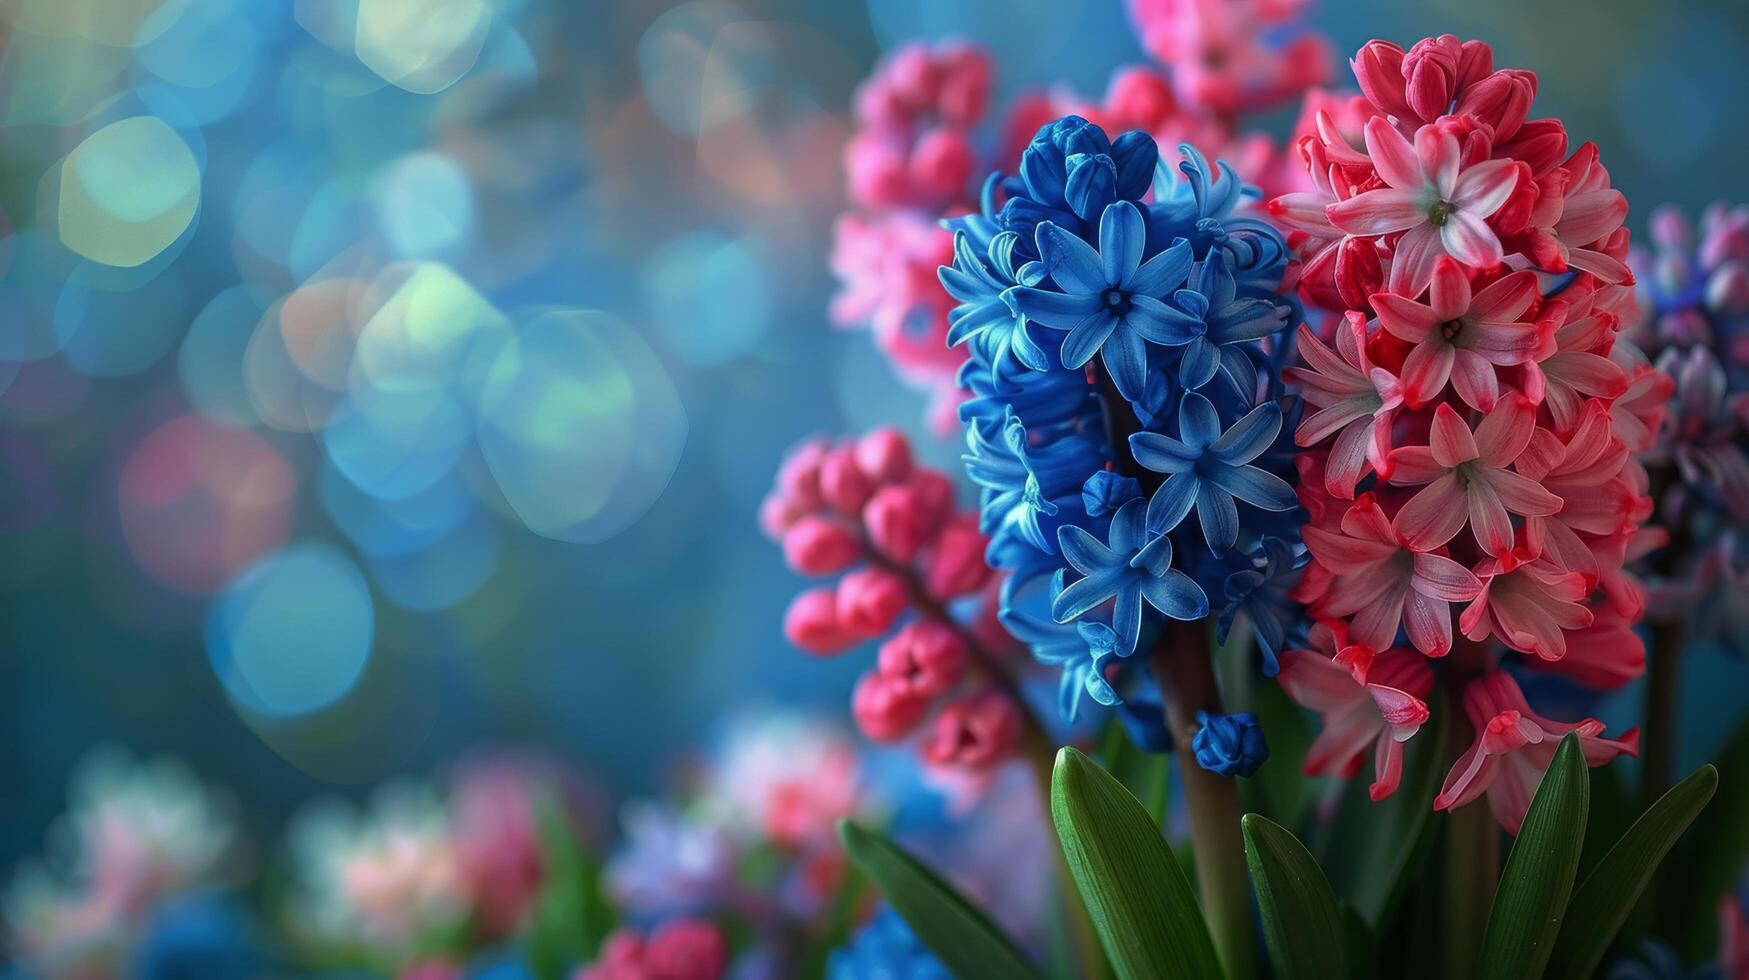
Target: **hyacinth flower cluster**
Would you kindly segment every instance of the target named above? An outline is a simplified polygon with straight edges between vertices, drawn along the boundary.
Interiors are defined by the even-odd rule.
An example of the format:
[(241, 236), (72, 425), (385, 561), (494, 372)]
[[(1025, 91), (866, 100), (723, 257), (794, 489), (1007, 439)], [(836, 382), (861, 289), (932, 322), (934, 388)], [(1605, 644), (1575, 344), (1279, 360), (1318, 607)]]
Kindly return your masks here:
[(937, 224), (942, 217), (968, 210), (975, 175), (985, 170), (973, 133), (987, 111), (992, 70), (988, 57), (979, 48), (959, 42), (905, 45), (884, 60), (858, 90), (855, 102), (855, 130), (844, 150), (850, 208), (835, 222), (832, 267), (843, 285), (831, 308), (832, 322), (841, 327), (867, 327), (879, 349), (906, 382), (934, 396), (934, 415), (944, 425), (951, 424), (955, 376), (960, 359), (944, 342), (950, 303), (935, 280), (934, 269), (951, 256), (952, 237)]
[[(1643, 671), (1644, 649), (1630, 626), (1644, 613), (1645, 595), (1623, 565), (1651, 508), (1633, 453), (1647, 449), (1661, 409), (1656, 372), (1616, 342), (1635, 309), (1624, 196), (1614, 189), (1592, 143), (1573, 148), (1559, 119), (1530, 117), (1538, 82), (1528, 70), (1495, 69), (1489, 45), (1447, 35), (1402, 48), (1379, 40), (1365, 45), (1351, 62), (1362, 96), (1321, 109), (1297, 148), (1314, 187), (1274, 199), (1268, 207), (1297, 248), (1302, 298), (1329, 313), (1299, 332), (1299, 362), (1287, 374), (1307, 406), (1296, 428), (1298, 489), (1311, 561), (1294, 592), (1321, 627), (1283, 673), (1286, 691), (1327, 718), (1326, 743), (1305, 760), (1309, 773), (1352, 773), (1362, 746), (1376, 740), (1374, 798), (1394, 791), (1402, 743), (1426, 716), (1431, 666), (1461, 700), (1476, 742), (1454, 765), (1434, 806), (1451, 810), (1485, 793), (1498, 822), (1515, 832), (1561, 733), (1578, 731), (1592, 766), (1638, 749), (1635, 731), (1610, 740), (1597, 722), (1555, 723), (1532, 712), (1507, 666), (1558, 672), (1588, 687), (1618, 687)], [(1348, 688), (1324, 660), (1348, 672)]]
[(1645, 394), (1650, 400), (1668, 397), (1665, 424), (1653, 428), (1650, 445), (1639, 454), (1655, 504), (1658, 526), (1669, 531), (1668, 541), (1642, 541), (1635, 551), (1660, 550), (1639, 565), (1648, 580), (1649, 619), (1687, 624), (1689, 639), (1726, 644), (1741, 654), (1749, 618), (1739, 599), (1749, 590), (1749, 207), (1717, 205), (1705, 210), (1698, 230), (1675, 208), (1662, 208), (1651, 217), (1651, 251), (1633, 256), (1645, 317), (1630, 334), (1636, 348), (1623, 346), (1625, 355), (1652, 363), (1668, 380)]
[(948, 476), (916, 463), (902, 433), (884, 428), (855, 440), (804, 442), (787, 457), (760, 512), (763, 529), (782, 546), (788, 565), (802, 576), (835, 577), (833, 584), (812, 587), (797, 595), (785, 615), (784, 631), (792, 643), (810, 653), (827, 657), (881, 637), (875, 665), (857, 682), (852, 711), (861, 730), (875, 741), (896, 742), (923, 730), (918, 749), (928, 765), (985, 773), (1015, 755), (1030, 722), (1007, 661), (1008, 643), (989, 615), (992, 572), (983, 559), (988, 542), (977, 513), (959, 508)]
[(1167, 623), (1217, 618), (1223, 636), (1241, 616), (1256, 635), (1265, 670), (1272, 673), (1294, 615), (1285, 598), (1300, 563), (1289, 452), (1275, 367), (1288, 333), (1291, 310), (1277, 293), (1289, 257), (1283, 239), (1265, 222), (1236, 213), (1249, 191), (1230, 167), (1213, 168), (1191, 148), (1177, 168), (1162, 165), (1154, 140), (1138, 130), (1110, 139), (1100, 127), (1073, 116), (1043, 126), (1022, 157), (1019, 175), (991, 181), (980, 213), (955, 221), (955, 263), (941, 274), (956, 300), (954, 340), (966, 346), (967, 474), (981, 489), (980, 517), (992, 566), (1006, 573), (1002, 619), (1043, 661), (1062, 667), (1061, 709), (1073, 718), (1084, 699), (1115, 705), (1128, 686), (1149, 687), (1147, 671), (1119, 671), (1135, 654), (1156, 645)]

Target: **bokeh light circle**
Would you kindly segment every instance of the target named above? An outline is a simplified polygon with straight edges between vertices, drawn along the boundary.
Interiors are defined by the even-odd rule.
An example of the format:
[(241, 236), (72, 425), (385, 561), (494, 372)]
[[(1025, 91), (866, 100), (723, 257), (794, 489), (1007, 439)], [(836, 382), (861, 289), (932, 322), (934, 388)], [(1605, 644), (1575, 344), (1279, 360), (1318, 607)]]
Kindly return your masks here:
[(485, 0), (357, 0), (355, 53), (364, 65), (388, 83), (417, 94), (433, 94), (444, 90), (464, 75), (477, 61), (492, 21), (492, 12)]
[(680, 398), (662, 364), (642, 338), (624, 324), (602, 313), (565, 311), (540, 314), (522, 329), (515, 345), (504, 348), (488, 373), (480, 407), (479, 445), (495, 480), (516, 515), (535, 533), (561, 540), (590, 543), (605, 540), (641, 518), (669, 484), (686, 441), (688, 423)]
[(734, 239), (712, 232), (694, 232), (668, 242), (653, 255), (645, 271), (644, 286), (653, 321), (671, 351), (695, 366), (713, 367), (727, 362), (750, 350), (765, 332), (773, 310), (764, 266), (756, 252), (757, 240)]
[(474, 223), (474, 196), (468, 177), (448, 156), (424, 151), (401, 158), (387, 170), (376, 198), (377, 217), (384, 237), (400, 258), (425, 259), (452, 257), (465, 249), (472, 235)]
[(183, 415), (156, 427), (135, 447), (122, 467), (118, 484), (118, 503), (121, 527), (128, 550), (140, 567), (161, 584), (189, 595), (217, 592), (238, 570), (285, 541), (297, 480), (284, 459), (260, 436), (250, 430), (220, 427), (197, 415)]
[(262, 306), (245, 286), (233, 286), (217, 294), (194, 318), (182, 340), (178, 356), (178, 372), (184, 392), (191, 404), (207, 418), (228, 425), (251, 424), (256, 418), (244, 380), (244, 362), (251, 336), (264, 311)]
[(136, 116), (112, 123), (87, 136), (64, 161), (60, 183), (58, 225), (64, 245), (86, 258), (111, 266), (132, 267), (148, 262), (174, 243), (192, 223), (200, 200), (200, 168), (194, 154), (179, 134), (162, 120), (152, 116)]
[(367, 581), (350, 558), (326, 544), (305, 543), (290, 546), (246, 569), (215, 603), (206, 622), (205, 639), (209, 660), (230, 696), (250, 711), (267, 716), (305, 715), (333, 704), (351, 689), (369, 661), (374, 637), (374, 611)]

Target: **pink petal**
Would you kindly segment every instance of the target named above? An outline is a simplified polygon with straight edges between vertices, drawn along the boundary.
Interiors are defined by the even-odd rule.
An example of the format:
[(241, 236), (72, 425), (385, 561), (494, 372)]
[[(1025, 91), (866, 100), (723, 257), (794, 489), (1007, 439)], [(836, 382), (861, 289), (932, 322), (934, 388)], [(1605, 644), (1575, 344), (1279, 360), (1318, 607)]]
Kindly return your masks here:
[[(1386, 649), (1394, 643), (1401, 621), (1406, 598), (1410, 593), (1409, 582), (1399, 580), (1390, 582), (1390, 587), (1378, 599), (1355, 611), (1351, 621), (1350, 638), (1354, 641), (1376, 650)], [(1382, 565), (1378, 571), (1385, 573)]]
[(1499, 557), (1509, 553), (1513, 543), (1513, 528), (1507, 510), (1489, 483), (1477, 481), (1470, 484), (1466, 493), (1468, 512), (1472, 533), (1480, 547), (1490, 555)]
[(1561, 216), (1554, 226), (1555, 235), (1572, 246), (1583, 246), (1604, 238), (1621, 226), (1628, 213), (1628, 203), (1621, 192), (1611, 189), (1575, 194), (1566, 198)]
[(1434, 810), (1449, 810), (1469, 803), (1486, 791), (1498, 774), (1499, 758), (1484, 753), (1479, 738), (1453, 765), (1434, 803)]
[(1271, 215), (1290, 227), (1325, 237), (1335, 230), (1327, 219), (1325, 209), (1330, 200), (1328, 195), (1306, 192), (1295, 192), (1278, 196), (1269, 202), (1267, 209)]
[(1436, 260), (1445, 252), (1439, 229), (1429, 223), (1421, 223), (1412, 227), (1398, 241), (1391, 259), (1388, 288), (1392, 292), (1417, 298), (1427, 288)]
[(1480, 355), (1468, 350), (1456, 350), (1450, 380), (1454, 389), (1465, 404), (1477, 410), (1487, 412), (1494, 408), (1499, 397), (1498, 379), (1494, 365)]
[(1460, 210), (1452, 213), (1439, 229), (1440, 242), (1445, 252), (1467, 265), (1479, 269), (1489, 269), (1499, 265), (1503, 259), (1502, 247), (1496, 235), (1483, 218), (1472, 212)]
[(1368, 568), (1392, 556), (1398, 549), (1392, 545), (1374, 540), (1365, 540), (1342, 534), (1336, 534), (1313, 525), (1308, 525), (1302, 529), (1305, 542), (1315, 558), (1322, 564), (1340, 574)]
[(1441, 657), (1449, 653), (1452, 646), (1452, 628), (1449, 602), (1430, 597), (1411, 590), (1404, 607), (1404, 622), (1405, 630), (1411, 642), (1417, 650), (1429, 657)]
[(1430, 307), (1438, 321), (1452, 321), (1465, 317), (1472, 305), (1472, 296), (1470, 283), (1462, 267), (1448, 257), (1441, 257), (1435, 264), (1430, 285)]
[(1518, 162), (1508, 159), (1487, 160), (1468, 168), (1457, 179), (1452, 193), (1446, 199), (1460, 210), (1484, 219), (1493, 216), (1507, 200), (1516, 186), (1519, 173)]
[(1465, 493), (1459, 486), (1454, 476), (1446, 474), (1419, 491), (1396, 515), (1394, 527), (1408, 545), (1418, 551), (1426, 551), (1443, 545), (1454, 537), (1463, 526), (1466, 518)]
[(1353, 499), (1355, 486), (1364, 475), (1368, 464), (1367, 447), (1372, 428), (1370, 419), (1357, 419), (1346, 427), (1335, 440), (1325, 463), (1325, 488), (1332, 496), (1342, 499)]
[(1468, 309), (1468, 319), (1484, 323), (1516, 321), (1530, 306), (1538, 293), (1536, 274), (1529, 270), (1523, 270), (1503, 277), (1476, 294)]
[(1420, 202), (1420, 198), (1411, 192), (1390, 188), (1383, 188), (1364, 192), (1346, 200), (1330, 204), (1326, 208), (1326, 215), (1331, 224), (1346, 233), (1358, 235), (1380, 235), (1427, 225), (1427, 212)]
[(1413, 406), (1423, 405), (1433, 401), (1443, 392), (1450, 377), (1456, 351), (1443, 337), (1431, 337), (1414, 348), (1405, 360), (1402, 370), (1405, 398)]
[(1369, 157), (1380, 177), (1389, 186), (1402, 190), (1419, 192), (1425, 184), (1421, 161), (1417, 156), (1416, 150), (1385, 117), (1375, 116), (1368, 120), (1364, 130), (1364, 138)]
[(1374, 293), (1370, 299), (1378, 315), (1380, 325), (1396, 337), (1412, 343), (1418, 343), (1425, 339), (1428, 333), (1441, 323), (1440, 317), (1429, 307), (1390, 292)]
[(1483, 584), (1467, 567), (1447, 557), (1431, 553), (1417, 553), (1414, 557), (1414, 588), (1417, 592), (1437, 598), (1453, 601), (1465, 601), (1475, 598), (1481, 590)]
[(1441, 465), (1448, 468), (1476, 459), (1480, 455), (1478, 445), (1469, 428), (1449, 405), (1442, 404), (1437, 407), (1431, 426), (1429, 444), (1434, 459)]
[(1392, 738), (1381, 737), (1376, 742), (1374, 763), (1375, 769), (1375, 780), (1369, 787), (1369, 797), (1374, 802), (1379, 802), (1394, 793), (1400, 784), (1402, 772), (1403, 746)]
[(1563, 504), (1562, 498), (1550, 492), (1538, 483), (1516, 472), (1505, 470), (1492, 470), (1486, 480), (1510, 512), (1527, 517), (1546, 517), (1560, 512)]
[(1505, 400), (1484, 417), (1474, 432), (1474, 442), (1479, 458), (1490, 467), (1504, 467), (1510, 465), (1524, 450), (1535, 430), (1535, 411), (1526, 399), (1517, 397)]
[(1289, 697), (1304, 708), (1323, 714), (1350, 707), (1366, 695), (1346, 670), (1329, 658), (1313, 651), (1302, 649), (1287, 649), (1280, 654), (1278, 680)]
[(1441, 199), (1453, 202), (1456, 193), (1461, 163), (1461, 151), (1455, 135), (1430, 124), (1417, 131), (1415, 138), (1415, 148), (1424, 178), (1436, 188)]
[(1447, 469), (1435, 460), (1429, 447), (1421, 446), (1405, 446), (1394, 450), (1390, 457), (1391, 467), (1390, 482), (1397, 485), (1417, 485), (1430, 483), (1445, 473)]

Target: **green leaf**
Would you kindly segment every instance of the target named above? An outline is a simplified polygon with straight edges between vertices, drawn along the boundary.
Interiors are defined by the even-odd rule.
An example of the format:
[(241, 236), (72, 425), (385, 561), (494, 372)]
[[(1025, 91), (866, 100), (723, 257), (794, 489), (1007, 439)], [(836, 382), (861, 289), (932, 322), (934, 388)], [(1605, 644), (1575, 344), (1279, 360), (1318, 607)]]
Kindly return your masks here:
[(1120, 978), (1221, 978), (1213, 944), (1189, 883), (1155, 822), (1125, 786), (1073, 747), (1058, 752), (1052, 780), (1052, 814), (1063, 852), (1107, 955)]
[(1481, 951), (1480, 976), (1502, 980), (1540, 977), (1555, 944), (1577, 872), (1587, 818), (1589, 790), (1586, 767), (1578, 735), (1570, 732), (1563, 739), (1531, 803), (1496, 890)]
[(1241, 821), (1250, 876), (1258, 897), (1264, 933), (1277, 975), (1287, 979), (1306, 978), (1313, 980), (1349, 976), (1344, 953), (1346, 927), (1327, 879), (1308, 850), (1292, 833), (1259, 814), (1246, 814)]
[(1344, 898), (1375, 931), (1381, 929), (1402, 894), (1420, 855), (1426, 855), (1425, 838), (1432, 828), (1432, 804), (1449, 760), (1446, 756), (1449, 706), (1438, 704), (1428, 725), (1405, 745), (1403, 776), (1396, 793), (1375, 804), (1370, 798), (1367, 779), (1358, 776), (1349, 780), (1335, 818), (1327, 824), (1331, 835), (1318, 850), (1336, 893)]
[(1591, 976), (1664, 857), (1713, 796), (1718, 787), (1718, 772), (1712, 765), (1705, 765), (1666, 793), (1643, 814), (1600, 861), (1573, 898), (1549, 965), (1549, 976), (1581, 979)]
[(1040, 977), (1040, 972), (1008, 937), (958, 891), (886, 837), (847, 820), (838, 823), (839, 836), (850, 859), (950, 972), (966, 980)]
[(613, 913), (601, 888), (599, 865), (583, 847), (561, 800), (552, 792), (543, 792), (537, 797), (535, 816), (541, 839), (544, 880), (533, 910), (526, 954), (532, 971), (540, 980), (562, 977), (569, 965), (591, 958), (613, 923)]

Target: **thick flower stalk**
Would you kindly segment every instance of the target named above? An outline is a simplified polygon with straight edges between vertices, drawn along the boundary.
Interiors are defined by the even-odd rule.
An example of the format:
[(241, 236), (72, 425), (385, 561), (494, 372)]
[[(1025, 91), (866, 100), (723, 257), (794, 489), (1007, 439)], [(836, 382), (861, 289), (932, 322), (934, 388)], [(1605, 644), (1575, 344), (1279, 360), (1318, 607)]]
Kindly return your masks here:
[(1720, 205), (1707, 209), (1697, 230), (1674, 208), (1661, 209), (1651, 217), (1652, 251), (1633, 255), (1644, 315), (1614, 355), (1635, 380), (1623, 400), (1632, 402), (1625, 419), (1644, 428), (1644, 437), (1635, 448), (1644, 486), (1654, 501), (1655, 526), (1622, 545), (1646, 586), (1653, 641), (1646, 707), (1648, 792), (1657, 792), (1668, 782), (1671, 759), (1666, 730), (1675, 718), (1679, 653), (1690, 643), (1717, 644), (1742, 656), (1749, 623), (1742, 599), (1749, 587), (1749, 208)]
[[(1294, 651), (1282, 679), (1289, 696), (1325, 715), (1326, 731), (1306, 771), (1355, 773), (1361, 747), (1385, 730), (1400, 744), (1424, 721), (1435, 673), (1464, 705), (1477, 741), (1454, 766), (1436, 806), (1451, 809), (1486, 792), (1498, 822), (1515, 832), (1561, 732), (1580, 730), (1593, 766), (1637, 749), (1634, 736), (1606, 740), (1595, 720), (1559, 724), (1532, 713), (1506, 666), (1557, 671), (1582, 684), (1613, 688), (1637, 676), (1645, 655), (1631, 627), (1645, 609), (1642, 591), (1622, 567), (1650, 510), (1644, 476), (1631, 460), (1657, 429), (1657, 373), (1616, 337), (1634, 309), (1633, 278), (1627, 267), (1626, 205), (1589, 143), (1571, 151), (1560, 120), (1530, 118), (1538, 81), (1530, 71), (1494, 68), (1488, 45), (1443, 35), (1404, 49), (1380, 40), (1365, 45), (1352, 63), (1363, 97), (1321, 106), (1298, 146), (1313, 189), (1280, 196), (1269, 205), (1297, 248), (1302, 298), (1329, 311), (1321, 329), (1302, 332), (1298, 365), (1287, 372), (1308, 406), (1295, 431), (1310, 564), (1296, 591), (1317, 624), (1308, 647)], [(1374, 799), (1395, 789), (1402, 750), (1381, 740), (1375, 763)]]
[(765, 531), (782, 545), (787, 562), (801, 575), (836, 578), (834, 584), (811, 587), (794, 598), (785, 617), (785, 633), (798, 647), (820, 656), (833, 655), (884, 636), (874, 666), (857, 682), (852, 711), (859, 727), (875, 741), (898, 741), (924, 730), (919, 750), (931, 765), (987, 770), (1017, 754), (1030, 726), (999, 629), (958, 611), (964, 605), (987, 610), (992, 571), (983, 558), (988, 541), (976, 514), (958, 508), (947, 476), (914, 463), (907, 440), (895, 430), (879, 430), (859, 439), (835, 443), (818, 440), (803, 443), (787, 457), (760, 514)]
[[(1223, 639), (1237, 621), (1256, 637), (1264, 671), (1272, 674), (1295, 612), (1285, 596), (1303, 562), (1277, 364), (1291, 347), (1291, 307), (1277, 295), (1289, 261), (1285, 242), (1271, 226), (1242, 212), (1253, 191), (1225, 164), (1214, 167), (1187, 145), (1179, 166), (1162, 165), (1153, 137), (1136, 130), (1112, 138), (1084, 118), (1069, 116), (1042, 126), (1022, 156), (1018, 174), (988, 180), (979, 213), (955, 221), (955, 263), (940, 274), (966, 317), (951, 338), (971, 355), (964, 370), (967, 473), (980, 488), (980, 529), (989, 535), (988, 562), (1005, 574), (1001, 618), (1040, 660), (1061, 669), (1061, 710), (1073, 719), (1084, 701), (1165, 705), (1148, 711), (1176, 744), (1184, 767), (1204, 888), (1227, 957), (1249, 958), (1249, 917), (1231, 782), (1213, 774), (1242, 772), (1263, 757), (1262, 740), (1222, 713), (1209, 662), (1206, 620)], [(1199, 729), (1208, 752), (1191, 751)]]

